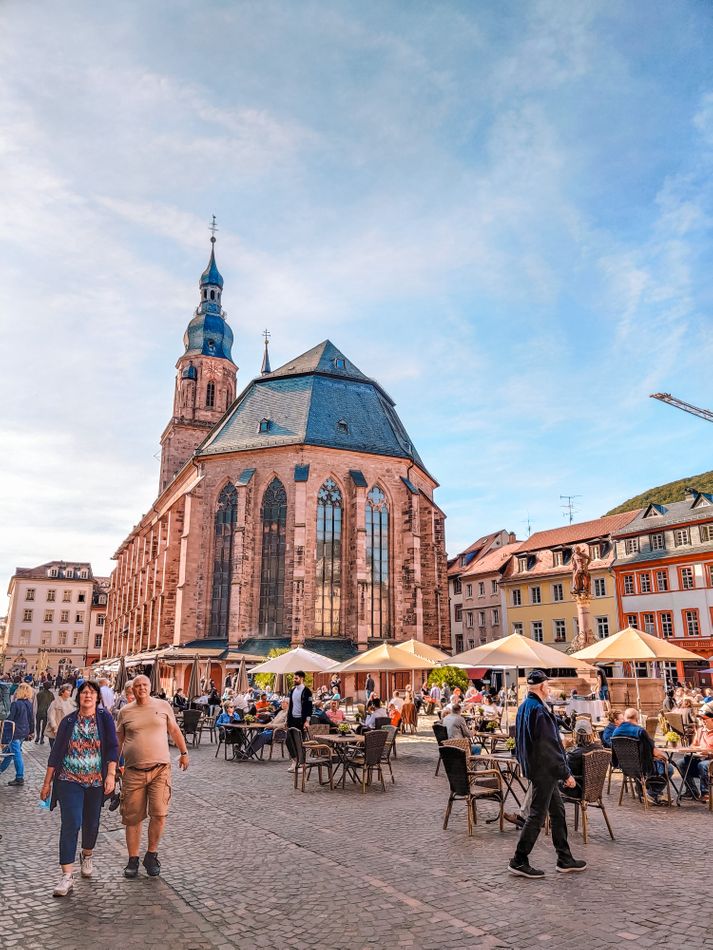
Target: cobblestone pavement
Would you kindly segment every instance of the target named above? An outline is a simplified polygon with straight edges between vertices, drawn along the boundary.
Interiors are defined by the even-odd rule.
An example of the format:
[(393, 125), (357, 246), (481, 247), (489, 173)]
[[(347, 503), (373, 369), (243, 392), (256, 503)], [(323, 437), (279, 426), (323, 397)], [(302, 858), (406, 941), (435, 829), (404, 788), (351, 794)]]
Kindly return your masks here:
[(402, 740), (394, 770), (397, 784), (362, 795), (356, 787), (336, 792), (318, 786), (315, 773), (306, 794), (293, 790), (287, 759), (239, 764), (214, 757), (215, 746), (204, 745), (193, 751), (190, 772), (175, 775), (173, 808), (161, 849), (162, 877), (124, 881), (123, 833), (116, 813), (103, 815), (93, 880), (78, 880), (68, 899), (52, 899), (60, 815), (39, 809), (37, 796), (48, 747), (29, 746), (25, 789), (0, 787), (0, 852), (2, 856), (0, 948), (43, 948), (168, 946), (173, 950), (213, 948), (406, 948), (410, 947), (547, 948), (673, 947), (710, 945), (708, 913), (702, 911), (700, 875), (706, 865), (713, 816), (697, 803), (647, 812), (630, 800), (618, 808), (618, 782), (607, 802), (616, 840), (609, 840), (600, 814), (591, 812), (589, 845), (571, 831), (574, 854), (587, 857), (591, 867), (583, 875), (554, 874), (554, 852), (548, 839), (539, 840), (532, 862), (548, 872), (543, 882), (514, 878), (505, 872), (517, 835), (511, 825), (502, 833), (481, 819), (494, 807), (484, 803), (474, 837), (468, 840), (463, 806), (456, 803), (448, 832), (440, 827), (448, 794), (445, 776), (435, 777), (436, 743), (425, 735)]

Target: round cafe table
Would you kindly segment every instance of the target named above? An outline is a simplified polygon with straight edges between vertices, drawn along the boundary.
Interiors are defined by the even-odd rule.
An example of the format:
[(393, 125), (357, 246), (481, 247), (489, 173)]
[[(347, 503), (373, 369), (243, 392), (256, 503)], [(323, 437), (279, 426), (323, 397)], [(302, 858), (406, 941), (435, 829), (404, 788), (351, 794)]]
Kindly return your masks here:
[(592, 722), (598, 722), (605, 718), (605, 706), (603, 700), (595, 700), (575, 699), (571, 698), (566, 701), (565, 708), (570, 715), (582, 713), (586, 713), (592, 716)]

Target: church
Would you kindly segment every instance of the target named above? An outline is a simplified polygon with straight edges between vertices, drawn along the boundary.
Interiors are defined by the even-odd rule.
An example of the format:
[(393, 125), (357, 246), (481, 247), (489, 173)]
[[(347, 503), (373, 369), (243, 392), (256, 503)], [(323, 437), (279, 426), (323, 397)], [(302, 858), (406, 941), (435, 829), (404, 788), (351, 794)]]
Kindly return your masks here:
[(449, 645), (445, 517), (433, 499), (437, 484), (413, 445), (386, 391), (328, 340), (272, 370), (267, 338), (261, 371), (236, 398), (237, 367), (233, 357), (233, 335), (222, 308), (223, 280), (216, 263), (214, 234), (209, 263), (199, 279), (200, 300), (184, 334), (184, 351), (177, 362), (172, 415), (162, 435), (159, 496), (117, 550), (109, 590), (102, 659), (144, 655), (171, 647), (177, 659), (196, 653), (216, 659), (215, 675), (236, 652), (265, 657), (271, 648), (301, 645), (341, 661), (382, 641), (396, 642), (414, 638), (443, 648)]

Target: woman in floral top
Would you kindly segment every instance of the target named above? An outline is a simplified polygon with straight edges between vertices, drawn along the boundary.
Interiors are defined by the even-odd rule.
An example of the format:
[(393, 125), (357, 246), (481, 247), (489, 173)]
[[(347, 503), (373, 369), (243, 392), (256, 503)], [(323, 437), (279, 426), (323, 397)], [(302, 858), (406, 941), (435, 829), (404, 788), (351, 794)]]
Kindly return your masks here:
[(52, 792), (51, 809), (59, 802), (61, 814), (59, 853), (62, 876), (54, 891), (54, 896), (66, 896), (73, 888), (73, 872), (79, 831), (82, 830), (82, 849), (80, 855), (81, 877), (90, 878), (93, 870), (92, 857), (98, 833), (101, 809), (104, 798), (114, 791), (116, 766), (118, 758), (118, 743), (113, 717), (102, 705), (99, 685), (91, 681), (85, 681), (78, 692), (78, 712), (72, 712), (61, 721), (51, 753), (40, 796), (45, 801)]

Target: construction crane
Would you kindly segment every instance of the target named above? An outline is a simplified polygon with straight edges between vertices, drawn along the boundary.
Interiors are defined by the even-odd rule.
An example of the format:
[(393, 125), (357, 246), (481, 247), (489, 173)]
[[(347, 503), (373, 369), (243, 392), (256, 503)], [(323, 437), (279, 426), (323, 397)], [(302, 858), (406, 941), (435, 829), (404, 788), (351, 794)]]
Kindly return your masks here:
[(713, 423), (713, 411), (698, 407), (676, 398), (669, 393), (656, 393), (649, 396), (653, 398), (706, 420)]

